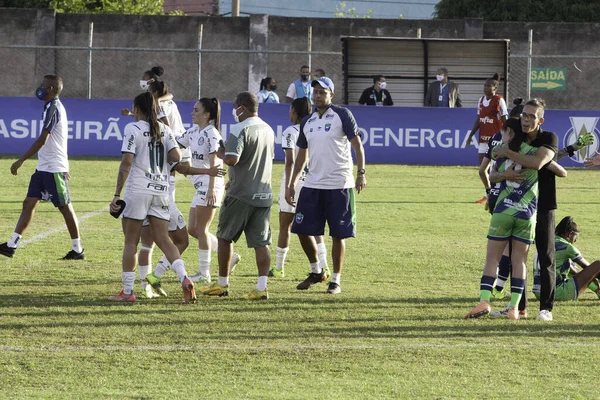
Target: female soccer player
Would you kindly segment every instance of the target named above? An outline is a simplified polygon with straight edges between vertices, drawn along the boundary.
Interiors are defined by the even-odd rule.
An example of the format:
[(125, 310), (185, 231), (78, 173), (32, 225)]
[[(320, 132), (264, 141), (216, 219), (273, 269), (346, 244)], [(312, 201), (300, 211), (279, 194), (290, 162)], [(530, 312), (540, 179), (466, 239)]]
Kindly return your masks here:
[(196, 300), (194, 284), (187, 276), (184, 263), (177, 248), (168, 237), (169, 205), (169, 162), (178, 162), (182, 157), (170, 128), (159, 122), (157, 116), (157, 104), (150, 93), (144, 93), (135, 97), (133, 105), (133, 115), (137, 122), (126, 127), (122, 147), (123, 154), (118, 176), (115, 195), (110, 204), (110, 212), (117, 212), (121, 207), (117, 204), (126, 181), (127, 184), (123, 198), (126, 204), (123, 213), (123, 225), (125, 240), (123, 252), (123, 270), (122, 279), (124, 287), (120, 294), (109, 298), (109, 300), (131, 302), (136, 300), (132, 290), (135, 278), (136, 254), (144, 219), (148, 218), (154, 241), (163, 252), (181, 281), (185, 302), (191, 302)]
[(260, 91), (256, 93), (257, 98), (259, 103), (280, 103), (279, 98), (275, 91), (277, 87), (276, 82), (273, 78), (269, 77), (265, 77), (267, 78), (262, 79), (260, 85)]

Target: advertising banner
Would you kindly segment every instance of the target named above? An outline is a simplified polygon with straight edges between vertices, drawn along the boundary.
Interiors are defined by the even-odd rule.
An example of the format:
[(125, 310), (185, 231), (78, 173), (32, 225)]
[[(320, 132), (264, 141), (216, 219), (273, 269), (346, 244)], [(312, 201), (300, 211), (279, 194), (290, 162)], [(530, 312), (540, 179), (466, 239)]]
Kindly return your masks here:
[[(349, 106), (361, 131), (367, 163), (429, 165), (477, 165), (477, 148), (465, 142), (476, 119), (476, 108), (377, 107), (359, 106)], [(70, 99), (61, 99), (67, 111), (69, 123), (69, 156), (120, 156), (121, 141), (126, 124), (134, 122), (133, 117), (121, 116), (121, 108), (131, 108), (131, 100)], [(43, 103), (36, 98), (0, 97), (0, 154), (20, 154), (26, 151), (40, 133)], [(542, 128), (557, 133), (560, 149), (575, 141), (581, 133), (592, 132), (596, 135), (595, 143), (572, 157), (561, 160), (561, 164), (567, 166), (581, 166), (585, 158), (593, 155), (599, 148), (600, 132), (597, 128), (600, 111), (547, 110)], [(283, 160), (284, 156), (280, 146), (282, 133), (289, 125), (289, 104), (259, 104), (259, 116), (273, 128), (276, 134), (276, 160)], [(233, 122), (231, 102), (222, 102), (221, 133), (226, 138)], [(176, 101), (186, 129), (191, 126), (191, 113), (194, 102)]]

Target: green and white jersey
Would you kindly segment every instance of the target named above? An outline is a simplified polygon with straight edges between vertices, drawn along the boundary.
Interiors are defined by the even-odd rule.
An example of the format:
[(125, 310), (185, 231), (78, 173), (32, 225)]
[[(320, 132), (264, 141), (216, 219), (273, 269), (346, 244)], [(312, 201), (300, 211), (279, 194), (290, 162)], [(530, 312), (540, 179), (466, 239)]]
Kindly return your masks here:
[[(575, 262), (583, 258), (579, 250), (572, 244), (560, 236), (555, 236), (555, 251), (556, 273), (556, 284), (559, 285), (563, 283), (569, 279), (570, 268), (573, 262)], [(541, 285), (540, 266), (538, 260), (538, 255), (536, 252), (534, 259), (534, 266), (533, 271), (534, 275), (533, 288), (533, 293), (539, 293)]]
[[(516, 218), (527, 220), (535, 219), (537, 210), (538, 196), (538, 171), (533, 169), (524, 169), (525, 175), (525, 180), (520, 183), (509, 181), (503, 181), (500, 185), (500, 193), (494, 209), (494, 213), (502, 213), (510, 215)], [(497, 160), (498, 172), (504, 172), (514, 164), (512, 160), (504, 158)], [(532, 155), (536, 153), (537, 148), (522, 142), (519, 153), (527, 155)], [(516, 163), (515, 170), (521, 170), (522, 166)]]

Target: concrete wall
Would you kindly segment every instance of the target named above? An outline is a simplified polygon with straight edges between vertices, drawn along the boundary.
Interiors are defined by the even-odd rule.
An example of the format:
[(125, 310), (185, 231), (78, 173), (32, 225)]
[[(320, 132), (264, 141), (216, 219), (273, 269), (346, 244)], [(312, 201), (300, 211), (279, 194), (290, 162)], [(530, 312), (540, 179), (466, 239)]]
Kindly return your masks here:
[[(94, 50), (92, 58), (92, 98), (133, 98), (139, 91), (138, 82), (143, 72), (156, 65), (164, 66), (164, 79), (177, 99), (188, 100), (195, 99), (198, 91), (198, 56), (197, 51), (199, 26), (203, 24), (203, 48), (208, 49), (306, 51), (308, 47), (308, 26), (313, 28), (313, 51), (342, 51), (340, 36), (348, 35), (367, 36), (416, 37), (419, 27), (423, 38), (507, 38), (511, 40), (511, 52), (523, 54), (527, 52), (527, 35), (530, 28), (534, 29), (534, 54), (573, 54), (578, 58), (543, 60), (534, 58), (533, 67), (567, 67), (567, 91), (531, 93), (546, 98), (550, 108), (599, 109), (600, 101), (591, 82), (599, 68), (598, 61), (581, 57), (600, 53), (595, 33), (600, 31), (600, 24), (522, 23), (501, 23), (455, 20), (398, 20), (266, 17), (240, 18), (55, 14), (50, 10), (0, 9), (0, 73), (12, 82), (1, 89), (0, 96), (31, 96), (43, 74), (56, 72), (65, 78), (64, 97), (83, 97), (87, 96), (88, 50), (6, 48), (5, 45), (32, 45), (87, 46), (89, 23), (94, 22), (93, 47), (148, 48), (144, 51), (118, 51)], [(300, 66), (309, 62), (306, 54), (203, 53), (201, 57), (201, 95), (230, 100), (240, 91), (257, 88), (261, 75), (270, 75), (278, 81), (278, 95), (283, 98), (289, 84), (298, 77)], [(526, 96), (526, 59), (512, 57), (509, 81), (509, 97)], [(342, 58), (338, 55), (313, 55), (312, 68), (323, 68), (340, 89), (343, 84)], [(153, 49), (192, 49), (188, 52), (160, 52)], [(344, 93), (337, 91), (338, 100)]]

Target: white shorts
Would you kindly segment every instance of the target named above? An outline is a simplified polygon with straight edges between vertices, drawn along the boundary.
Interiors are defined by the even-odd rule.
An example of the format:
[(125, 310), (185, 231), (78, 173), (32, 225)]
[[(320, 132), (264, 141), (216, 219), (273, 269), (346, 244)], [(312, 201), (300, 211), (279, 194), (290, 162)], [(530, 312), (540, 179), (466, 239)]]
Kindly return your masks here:
[(478, 143), (478, 152), (479, 154), (483, 154), (487, 153), (487, 151), (489, 147), (488, 143)]
[[(204, 207), (208, 206), (207, 199), (206, 195), (208, 190), (208, 186), (202, 186), (202, 182), (196, 182), (195, 185), (196, 189), (196, 193), (193, 197), (191, 204), (191, 208), (194, 208), (204, 206)], [(214, 191), (216, 198), (215, 205), (212, 207), (219, 207), (222, 202), (224, 194), (224, 187), (215, 187)]]
[(151, 216), (165, 220), (169, 220), (170, 212), (169, 201), (170, 195), (166, 192), (160, 195), (133, 193), (127, 192), (127, 189), (124, 194), (123, 199), (126, 202), (126, 206), (123, 212), (123, 217), (126, 218), (143, 221), (147, 216)]
[[(168, 232), (172, 232), (186, 227), (186, 223), (184, 218), (182, 214), (174, 202), (170, 202), (169, 207), (169, 213)], [(145, 218), (143, 224), (144, 227), (149, 226), (149, 222), (148, 218)]]
[[(296, 208), (288, 204), (285, 198), (285, 183), (282, 181), (280, 188), (279, 199), (278, 206), (279, 204), (279, 212), (291, 213), (294, 214)], [(299, 196), (301, 190), (304, 184), (304, 180), (299, 179), (295, 187), (295, 202), (297, 203)]]

